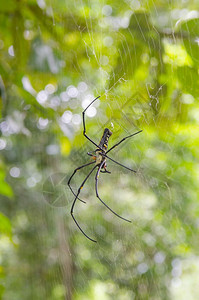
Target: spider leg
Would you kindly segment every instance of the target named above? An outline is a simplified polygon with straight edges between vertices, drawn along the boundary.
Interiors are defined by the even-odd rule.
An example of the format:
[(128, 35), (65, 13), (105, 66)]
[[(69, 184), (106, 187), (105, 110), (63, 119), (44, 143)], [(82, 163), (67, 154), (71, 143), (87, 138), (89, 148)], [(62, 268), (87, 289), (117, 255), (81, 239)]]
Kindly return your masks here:
[(98, 191), (98, 180), (100, 171), (104, 163), (105, 162), (102, 162), (97, 171), (95, 178), (95, 185), (96, 195), (99, 200), (114, 214), (118, 217), (128, 222), (132, 222), (130, 220), (126, 219), (119, 215), (110, 208), (99, 196)]
[(87, 152), (87, 155), (92, 156), (93, 156), (93, 154), (89, 152)]
[(70, 212), (73, 219), (79, 229), (83, 234), (85, 237), (94, 242), (98, 242), (97, 241), (89, 237), (83, 230), (80, 226), (76, 219), (75, 218), (73, 214), (73, 212), (76, 201), (77, 200), (81, 190), (83, 187), (85, 183), (91, 174), (97, 166), (98, 165), (95, 165), (86, 177), (79, 188), (76, 196), (75, 197), (75, 198), (72, 204), (71, 211), (72, 212)]
[(87, 136), (86, 131), (85, 115), (86, 110), (101, 96), (99, 96), (93, 100), (84, 110), (82, 113), (83, 123), (83, 135), (93, 144), (98, 148), (102, 150), (102, 148), (97, 145), (92, 139)]
[(134, 136), (134, 135), (138, 134), (144, 130), (141, 130), (137, 132), (128, 136), (127, 136), (117, 143), (110, 148), (106, 153), (110, 152), (110, 151), (116, 147), (121, 143), (127, 139)]
[(105, 154), (100, 154), (103, 156), (109, 159), (115, 163), (135, 173), (136, 173), (136, 171), (118, 162), (114, 160)]
[[(71, 181), (76, 172), (81, 169), (85, 167), (94, 163), (96, 162), (94, 161), (89, 163), (88, 163), (81, 166), (75, 169), (69, 179), (67, 184), (68, 184), (69, 187), (74, 196), (76, 197), (76, 195), (73, 190), (70, 184)], [(86, 202), (82, 200), (78, 197), (77, 198), (77, 199), (84, 203), (86, 203)]]
[(101, 173), (106, 173), (111, 174), (111, 172), (107, 170), (100, 170)]

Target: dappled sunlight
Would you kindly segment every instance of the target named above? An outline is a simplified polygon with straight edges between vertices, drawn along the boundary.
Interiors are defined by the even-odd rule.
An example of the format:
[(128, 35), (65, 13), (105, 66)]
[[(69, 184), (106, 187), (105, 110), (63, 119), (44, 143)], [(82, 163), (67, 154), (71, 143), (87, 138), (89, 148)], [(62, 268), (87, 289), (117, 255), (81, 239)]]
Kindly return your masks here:
[[(197, 299), (199, 231), (198, 187), (199, 173), (199, 141), (198, 137), (199, 109), (198, 99), (199, 91), (199, 15), (196, 1), (121, 1), (58, 1), (42, 0), (22, 1), (10, 0), (1, 4), (0, 73), (0, 199), (1, 204), (0, 221), (0, 298), (7, 300), (16, 299), (82, 300), (86, 299), (193, 300)], [(102, 172), (97, 173), (100, 164)]]

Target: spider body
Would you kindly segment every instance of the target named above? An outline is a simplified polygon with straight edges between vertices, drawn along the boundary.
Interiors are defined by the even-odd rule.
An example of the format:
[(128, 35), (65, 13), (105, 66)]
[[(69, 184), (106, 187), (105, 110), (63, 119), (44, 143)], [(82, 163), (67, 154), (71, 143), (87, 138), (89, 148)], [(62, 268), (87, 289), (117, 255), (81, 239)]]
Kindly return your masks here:
[(103, 151), (99, 149), (95, 150), (95, 156), (93, 156), (94, 161), (95, 159), (95, 164), (98, 165), (100, 165), (104, 160), (104, 163), (106, 159), (105, 158), (104, 156), (103, 158), (103, 154), (105, 154), (105, 151)]
[[(120, 166), (133, 172), (136, 173), (134, 170), (118, 162), (107, 155), (107, 153), (111, 151), (121, 143), (127, 139), (143, 131), (141, 130), (124, 138), (114, 145), (108, 150), (108, 145), (109, 139), (112, 133), (108, 128), (105, 128), (101, 139), (98, 145), (86, 134), (85, 114), (86, 110), (101, 96), (99, 96), (92, 101), (84, 110), (82, 113), (83, 123), (83, 134), (92, 144), (96, 146), (96, 150), (92, 153), (88, 152), (87, 154), (92, 157), (93, 161), (83, 165), (75, 169), (70, 177), (68, 181), (68, 185), (72, 193), (74, 194), (75, 198), (72, 204), (71, 211), (71, 215), (73, 219), (77, 226), (84, 235), (85, 237), (94, 242), (96, 241), (88, 236), (81, 227), (77, 221), (74, 215), (74, 207), (77, 199), (85, 203), (85, 202), (78, 197), (85, 183), (93, 171), (97, 168), (97, 171), (95, 177), (95, 186), (96, 196), (101, 202), (103, 204), (114, 214), (118, 217), (128, 222), (132, 222), (119, 215), (108, 206), (100, 197), (98, 193), (98, 180), (100, 172), (103, 173), (111, 173), (105, 168), (107, 167), (106, 163), (106, 159), (108, 159)], [(92, 164), (95, 164), (86, 177), (78, 189), (77, 193), (74, 192), (70, 184), (71, 180), (77, 171)]]
[(112, 132), (107, 128), (105, 128), (101, 139), (99, 143), (99, 147), (101, 148), (97, 148), (95, 151), (95, 156), (94, 154), (93, 158), (95, 161), (96, 165), (100, 165), (103, 161), (104, 163), (102, 166), (102, 167), (106, 172), (106, 159), (104, 155), (106, 154), (108, 147), (108, 145), (109, 139), (112, 134)]
[(99, 146), (99, 147), (105, 151), (106, 152), (108, 147), (108, 143), (109, 139), (112, 134), (112, 133), (107, 127), (106, 129), (105, 127), (104, 132), (100, 141)]

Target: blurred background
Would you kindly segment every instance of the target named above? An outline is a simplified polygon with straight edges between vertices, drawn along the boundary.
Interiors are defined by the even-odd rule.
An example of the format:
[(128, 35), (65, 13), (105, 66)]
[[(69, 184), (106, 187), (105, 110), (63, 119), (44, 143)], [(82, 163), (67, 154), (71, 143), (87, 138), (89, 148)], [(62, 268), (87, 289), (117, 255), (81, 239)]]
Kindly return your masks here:
[[(198, 192), (199, 168), (198, 160), (199, 148), (198, 130), (199, 120), (199, 14), (197, 0), (152, 1), (126, 0), (91, 1), (83, 0), (8, 0), (1, 3), (0, 10), (0, 104), (1, 108), (0, 123), (0, 298), (5, 300), (38, 299), (60, 300), (111, 299), (196, 300), (199, 294), (199, 213)], [(75, 168), (91, 161), (87, 153), (96, 149), (82, 134), (82, 111), (98, 95), (102, 96), (86, 112), (87, 133), (96, 143), (100, 141), (104, 128), (108, 127), (113, 133), (109, 142), (109, 147), (126, 136), (142, 129), (143, 132), (124, 142), (110, 153), (110, 157), (137, 171), (136, 175), (112, 162), (107, 162), (110, 174), (99, 174), (99, 195), (115, 211), (133, 222), (128, 223), (116, 217), (95, 197), (95, 173), (90, 176), (81, 193), (81, 197), (86, 203), (76, 202), (74, 214), (84, 231), (98, 242), (94, 244), (83, 236), (70, 216), (70, 210), (74, 197), (66, 184)], [(90, 165), (73, 176), (71, 184), (75, 192), (91, 169)]]

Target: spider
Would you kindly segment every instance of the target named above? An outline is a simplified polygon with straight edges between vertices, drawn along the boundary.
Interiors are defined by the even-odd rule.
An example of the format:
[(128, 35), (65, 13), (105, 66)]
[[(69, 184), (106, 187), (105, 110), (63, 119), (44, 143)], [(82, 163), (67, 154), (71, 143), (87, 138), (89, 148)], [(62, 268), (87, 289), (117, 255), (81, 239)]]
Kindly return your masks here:
[[(95, 177), (95, 185), (96, 197), (114, 214), (118, 217), (128, 222), (132, 222), (119, 215), (108, 206), (100, 197), (98, 193), (98, 181), (100, 173), (112, 173), (107, 170), (107, 166), (106, 161), (108, 159), (118, 165), (135, 173), (136, 171), (118, 162), (107, 155), (111, 151), (120, 144), (127, 139), (132, 137), (143, 131), (141, 130), (136, 132), (130, 135), (125, 137), (113, 146), (108, 150), (108, 145), (109, 139), (112, 133), (108, 128), (105, 128), (101, 139), (99, 145), (91, 139), (86, 133), (85, 112), (100, 96), (98, 96), (86, 107), (82, 113), (83, 127), (83, 134), (92, 144), (96, 146), (96, 150), (92, 153), (88, 152), (87, 154), (92, 157), (93, 161), (85, 164), (75, 169), (70, 177), (68, 181), (68, 185), (75, 198), (72, 204), (71, 209), (71, 215), (74, 221), (79, 229), (83, 234), (86, 238), (93, 242), (98, 242), (91, 238), (86, 234), (77, 221), (74, 215), (74, 209), (77, 199), (85, 203), (85, 201), (81, 200), (79, 197), (81, 190), (89, 177), (94, 170), (97, 169)], [(77, 195), (73, 190), (70, 184), (73, 177), (77, 171), (92, 164), (95, 164), (86, 177), (78, 189)]]

